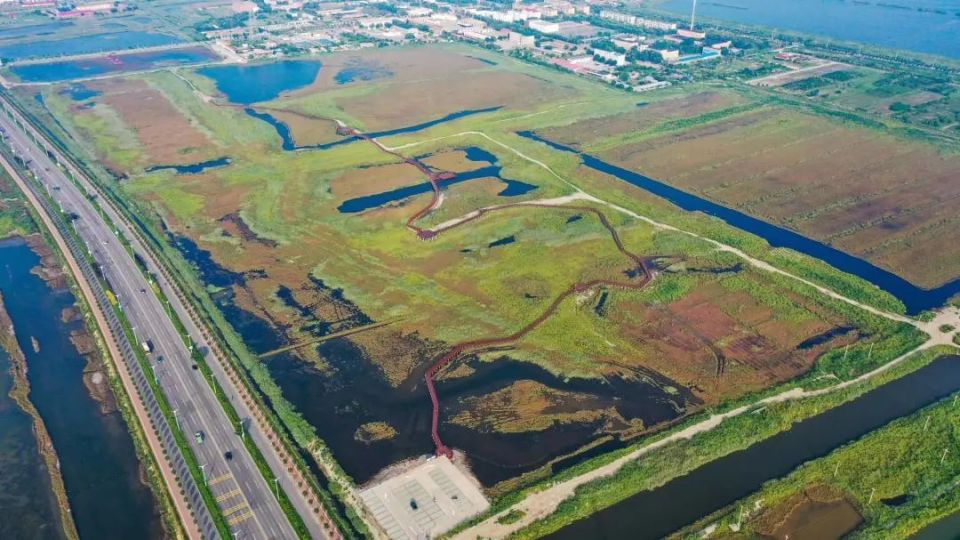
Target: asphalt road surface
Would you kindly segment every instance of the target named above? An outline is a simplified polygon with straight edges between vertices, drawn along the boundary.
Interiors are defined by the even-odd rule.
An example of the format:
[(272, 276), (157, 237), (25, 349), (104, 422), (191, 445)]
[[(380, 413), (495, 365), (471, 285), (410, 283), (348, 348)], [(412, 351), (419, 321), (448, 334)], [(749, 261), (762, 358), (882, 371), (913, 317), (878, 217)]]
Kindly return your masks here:
[[(66, 211), (78, 216), (73, 225), (106, 276), (140, 342), (150, 341), (154, 347), (149, 360), (159, 383), (203, 471), (206, 481), (223, 513), (235, 538), (284, 539), (297, 537), (275, 497), (275, 489), (284, 489), (316, 538), (326, 538), (322, 528), (264, 436), (253, 422), (244, 422), (249, 427), (246, 436), (252, 437), (274, 471), (280, 472), (280, 479), (270, 483), (262, 476), (209, 386), (199, 371), (194, 368), (189, 350), (134, 260), (125, 249), (116, 234), (97, 212), (84, 192), (68, 179), (49, 157), (4, 114), (0, 114), (0, 126), (6, 130), (8, 144), (23, 158), (54, 200)], [(248, 419), (251, 413), (236, 393), (217, 361), (209, 361), (211, 368), (242, 418)], [(193, 326), (174, 296), (171, 302), (202, 352), (209, 348), (197, 329)], [(128, 233), (126, 237), (139, 252), (144, 248)], [(121, 229), (126, 228), (115, 214), (110, 217)], [(196, 432), (202, 432), (202, 443), (195, 439)], [(171, 285), (162, 281), (161, 286), (166, 288)], [(111, 208), (103, 208), (110, 216)]]

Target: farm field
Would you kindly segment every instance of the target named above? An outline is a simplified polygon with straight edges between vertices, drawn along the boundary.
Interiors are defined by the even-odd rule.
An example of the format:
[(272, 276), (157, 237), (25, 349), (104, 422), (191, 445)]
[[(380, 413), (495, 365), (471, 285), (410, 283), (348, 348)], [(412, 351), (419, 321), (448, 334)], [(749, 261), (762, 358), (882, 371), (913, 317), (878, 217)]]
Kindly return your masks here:
[[(22, 101), (65, 141), (103, 163), (126, 201), (186, 259), (231, 326), (255, 355), (298, 345), (261, 361), (282, 391), (354, 479), (363, 483), (390, 463), (433, 451), (425, 373), (457, 344), (495, 338), (496, 344), (473, 344), (436, 375), (444, 442), (465, 451), (478, 478), (490, 489), (610, 435), (627, 440), (659, 430), (691, 414), (803, 376), (850, 377), (904, 344), (895, 324), (830, 300), (809, 288), (758, 270), (691, 237), (653, 225), (577, 194), (572, 182), (601, 197), (626, 194), (618, 180), (587, 171), (572, 157), (514, 134), (531, 128), (589, 149), (609, 145), (603, 154), (689, 181), (701, 148), (692, 148), (686, 159), (657, 161), (672, 134), (622, 145), (652, 124), (654, 131), (694, 123), (693, 134), (670, 145), (696, 144), (710, 135), (696, 121), (719, 111), (736, 111), (718, 120), (761, 127), (773, 135), (793, 129), (812, 138), (825, 120), (757, 105), (753, 97), (724, 90), (667, 91), (638, 108), (636, 97), (470, 47), (438, 46), (322, 56), (316, 76), (264, 92), (262, 101), (232, 100), (211, 69), (166, 71), (74, 85), (15, 89)], [(623, 204), (636, 212), (696, 223), (703, 228), (726, 227), (700, 216), (686, 215), (654, 196), (631, 192)], [(336, 123), (367, 131), (385, 131), (380, 148)], [(373, 324), (387, 324), (319, 343), (328, 334)], [(435, 201), (425, 171), (441, 179), (442, 195)], [(256, 76), (263, 63), (232, 71), (231, 77)], [(616, 122), (591, 120), (618, 111)], [(717, 137), (739, 127), (721, 123)], [(884, 144), (878, 134), (861, 144)]]
[(960, 184), (952, 181), (960, 174), (960, 153), (924, 143), (895, 137), (884, 132), (834, 120), (788, 106), (762, 95), (729, 97), (725, 92), (706, 92), (657, 103), (605, 123), (602, 119), (590, 119), (539, 131), (545, 138), (569, 145), (613, 163), (641, 173), (779, 225), (783, 225), (894, 272), (921, 287), (932, 288), (959, 277), (960, 249), (948, 241), (960, 228), (952, 203), (960, 193)]

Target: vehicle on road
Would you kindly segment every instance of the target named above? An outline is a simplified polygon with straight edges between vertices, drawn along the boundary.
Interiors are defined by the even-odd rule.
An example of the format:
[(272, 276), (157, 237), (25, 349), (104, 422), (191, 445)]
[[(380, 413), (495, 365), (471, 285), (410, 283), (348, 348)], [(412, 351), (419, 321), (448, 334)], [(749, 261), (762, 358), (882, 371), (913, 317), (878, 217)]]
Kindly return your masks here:
[(233, 459), (233, 455), (232, 451), (228, 451), (224, 453), (224, 458), (229, 461)]
[(154, 345), (150, 339), (148, 339), (141, 342), (141, 346), (145, 353), (152, 353), (154, 349)]
[(195, 439), (198, 444), (202, 444), (205, 440), (205, 436), (203, 431), (199, 431), (195, 432)]

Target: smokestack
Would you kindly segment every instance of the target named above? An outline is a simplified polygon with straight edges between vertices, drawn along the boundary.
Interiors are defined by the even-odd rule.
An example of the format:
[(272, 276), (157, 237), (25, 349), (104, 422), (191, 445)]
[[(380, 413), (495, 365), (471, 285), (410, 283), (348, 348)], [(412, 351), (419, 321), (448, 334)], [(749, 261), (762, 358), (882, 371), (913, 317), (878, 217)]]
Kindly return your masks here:
[(696, 8), (697, 4), (697, 0), (693, 0), (693, 4), (692, 9), (690, 21), (690, 31), (694, 30), (695, 18)]

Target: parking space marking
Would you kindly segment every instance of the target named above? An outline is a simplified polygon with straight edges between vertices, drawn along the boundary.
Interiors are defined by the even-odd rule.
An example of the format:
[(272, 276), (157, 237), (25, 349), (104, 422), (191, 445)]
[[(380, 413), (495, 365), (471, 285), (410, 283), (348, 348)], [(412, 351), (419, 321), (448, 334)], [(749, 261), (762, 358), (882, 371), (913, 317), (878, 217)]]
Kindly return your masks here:
[(234, 489), (217, 496), (215, 500), (219, 503), (223, 502), (227, 500), (235, 497), (242, 494), (241, 490), (238, 488)]
[(228, 480), (232, 478), (232, 474), (228, 473), (208, 481), (208, 486), (213, 486), (224, 481)]
[(248, 510), (243, 513), (236, 515), (227, 519), (229, 525), (234, 526), (243, 522), (247, 520), (254, 515), (253, 514), (252, 510)]

